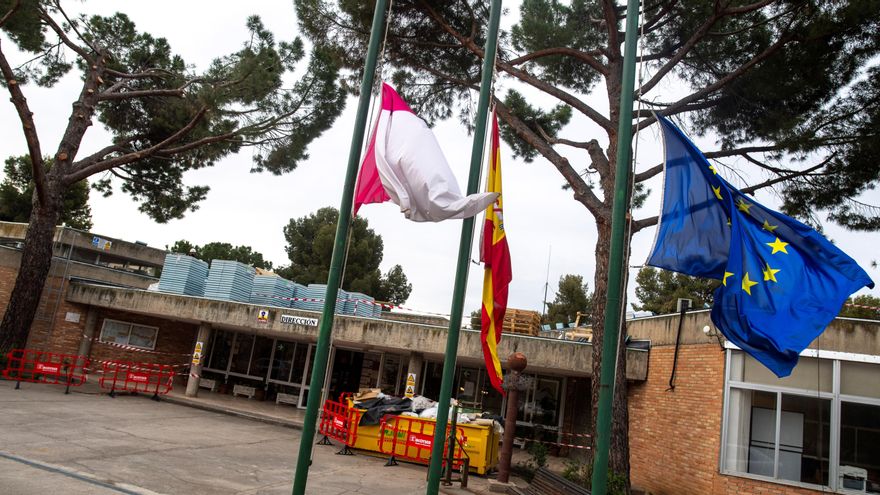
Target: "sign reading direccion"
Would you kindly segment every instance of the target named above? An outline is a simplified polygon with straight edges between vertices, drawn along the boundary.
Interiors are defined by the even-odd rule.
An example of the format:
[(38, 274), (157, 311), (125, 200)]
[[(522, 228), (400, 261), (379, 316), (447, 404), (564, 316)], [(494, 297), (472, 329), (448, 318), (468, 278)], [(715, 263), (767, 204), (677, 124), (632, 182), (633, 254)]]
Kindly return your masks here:
[(292, 324), (310, 326), (318, 326), (318, 318), (309, 318), (290, 315), (282, 315), (280, 319), (281, 323), (288, 324)]

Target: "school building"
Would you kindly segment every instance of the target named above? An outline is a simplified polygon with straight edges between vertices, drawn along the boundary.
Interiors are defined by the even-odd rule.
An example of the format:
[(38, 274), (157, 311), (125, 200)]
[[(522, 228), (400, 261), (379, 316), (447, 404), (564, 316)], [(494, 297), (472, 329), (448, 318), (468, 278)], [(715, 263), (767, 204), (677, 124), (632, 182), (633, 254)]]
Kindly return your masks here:
[[(626, 370), (628, 385), (632, 484), (654, 494), (745, 494), (880, 493), (880, 322), (839, 318), (806, 350), (792, 376), (781, 380), (717, 335), (706, 311), (629, 320)], [(164, 250), (60, 227), (55, 234), (55, 256), (27, 348), (88, 356), (92, 361), (119, 360), (177, 365), (182, 371), (174, 387), (185, 387), (201, 377), (212, 384), (198, 393), (231, 393), (235, 387), (253, 391), (254, 400), (275, 400), (280, 393), (291, 407), (306, 407), (312, 359), (320, 313), (165, 293), (155, 290), (166, 254)], [(333, 343), (327, 383), (331, 398), (342, 392), (374, 387), (401, 396), (407, 373), (417, 374), (417, 393), (437, 399), (448, 326), (442, 319), (384, 311), (378, 318), (337, 315), (334, 320)], [(498, 349), (502, 358), (517, 350), (528, 356), (528, 389), (520, 395), (519, 436), (563, 444), (589, 442), (572, 434), (589, 434), (591, 342), (507, 334)], [(454, 390), (465, 407), (502, 414), (505, 400), (489, 385), (483, 364), (478, 330), (462, 329)], [(4, 311), (18, 270), (26, 224), (0, 222), (0, 311)], [(202, 344), (202, 365), (197, 377), (185, 372), (198, 342)], [(583, 451), (561, 447), (550, 450), (563, 455)]]

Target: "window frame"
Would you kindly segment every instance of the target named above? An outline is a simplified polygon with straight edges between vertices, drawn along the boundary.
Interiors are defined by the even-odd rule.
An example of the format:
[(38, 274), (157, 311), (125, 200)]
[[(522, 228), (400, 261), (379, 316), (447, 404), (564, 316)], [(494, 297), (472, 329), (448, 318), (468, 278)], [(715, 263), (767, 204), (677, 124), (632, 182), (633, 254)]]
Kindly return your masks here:
[[(102, 326), (98, 341), (111, 344), (122, 345), (147, 350), (155, 350), (158, 340), (159, 327), (108, 318), (105, 318), (102, 323)], [(128, 332), (126, 338), (126, 343), (122, 344), (117, 342), (111, 342), (105, 339), (105, 330), (106, 332), (108, 322), (111, 322), (128, 326)], [(153, 330), (152, 346), (150, 347), (132, 344), (130, 341), (132, 330), (134, 326)]]
[[(721, 434), (717, 467), (720, 474), (815, 490), (846, 494), (864, 493), (839, 486), (841, 427), (841, 407), (843, 402), (862, 404), (880, 407), (880, 398), (849, 395), (841, 393), (841, 362), (857, 362), (877, 365), (880, 372), (880, 356), (810, 349), (803, 351), (799, 356), (820, 359), (832, 360), (832, 392), (827, 392), (731, 380), (733, 352), (746, 353), (733, 344), (726, 341), (725, 350), (724, 386), (721, 425)], [(759, 391), (777, 394), (776, 404), (777, 420), (777, 437), (775, 448), (774, 473), (778, 472), (779, 426), (782, 394), (794, 395), (830, 401), (829, 433), (828, 484), (824, 485), (783, 479), (727, 469), (727, 447), (730, 431), (728, 424), (731, 404), (731, 393), (732, 389)]]

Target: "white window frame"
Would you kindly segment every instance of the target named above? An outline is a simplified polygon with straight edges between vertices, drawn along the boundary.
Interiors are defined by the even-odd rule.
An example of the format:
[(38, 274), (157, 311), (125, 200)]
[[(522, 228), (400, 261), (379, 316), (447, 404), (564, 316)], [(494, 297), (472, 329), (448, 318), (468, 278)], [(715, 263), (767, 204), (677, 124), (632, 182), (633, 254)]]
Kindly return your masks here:
[[(152, 326), (119, 320), (104, 318), (101, 331), (99, 338), (100, 342), (113, 343), (146, 350), (155, 350), (158, 338), (159, 327)], [(128, 332), (125, 345), (118, 342), (110, 342), (105, 339), (105, 334), (107, 322), (111, 322), (122, 325), (128, 325)], [(130, 339), (132, 328), (135, 326), (142, 328), (153, 330), (152, 345), (149, 347), (131, 344)]]
[[(799, 356), (832, 360), (832, 392), (823, 392), (731, 380), (730, 376), (733, 351), (743, 352), (736, 346), (727, 341), (726, 348), (722, 415), (721, 442), (719, 451), (718, 468), (721, 474), (822, 491), (828, 491), (844, 494), (853, 494), (864, 493), (843, 488), (838, 486), (839, 477), (840, 451), (841, 406), (843, 402), (880, 406), (880, 399), (859, 396), (845, 395), (840, 393), (841, 361), (868, 363), (880, 365), (880, 356), (830, 351), (818, 351), (810, 348), (802, 352)], [(727, 461), (728, 424), (731, 389), (762, 391), (777, 394), (777, 416), (780, 410), (780, 394), (797, 395), (831, 401), (829, 424), (829, 454), (828, 485), (819, 485), (782, 479), (726, 469)], [(776, 447), (778, 451), (779, 432), (777, 427)], [(774, 472), (778, 467), (778, 458), (774, 463)]]

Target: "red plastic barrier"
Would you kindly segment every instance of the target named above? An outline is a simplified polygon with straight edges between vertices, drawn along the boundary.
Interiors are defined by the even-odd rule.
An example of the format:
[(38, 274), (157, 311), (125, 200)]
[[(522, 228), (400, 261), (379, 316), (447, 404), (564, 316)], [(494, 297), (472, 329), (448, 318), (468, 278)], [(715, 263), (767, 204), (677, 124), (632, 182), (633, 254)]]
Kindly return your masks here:
[[(380, 423), (379, 452), (392, 456), (389, 465), (396, 459), (401, 459), (421, 463), (427, 463), (430, 459), (434, 438), (435, 420), (408, 416), (398, 416), (386, 415)], [(463, 446), (466, 441), (463, 429), (457, 427), (457, 447), (454, 452), (453, 465), (456, 469), (460, 466), (464, 457)], [(444, 463), (448, 446), (449, 426), (447, 426), (446, 436), (447, 440), (444, 445)]]
[(5, 378), (11, 380), (28, 382), (58, 384), (69, 386), (79, 386), (86, 382), (85, 369), (89, 366), (90, 362), (88, 358), (84, 356), (30, 350), (26, 349), (15, 349), (6, 354), (8, 359), (6, 368), (2, 373)]
[(149, 363), (140, 363), (121, 361), (102, 361), (102, 375), (99, 381), (100, 387), (111, 391), (111, 395), (118, 391), (140, 392), (151, 393), (155, 396), (167, 394), (172, 388), (172, 382), (174, 375), (174, 371), (171, 365)]
[(348, 447), (353, 446), (357, 438), (357, 428), (362, 411), (348, 405), (348, 402), (336, 402), (329, 399), (325, 401), (319, 425), (319, 432), (327, 438), (336, 440), (342, 443), (345, 447), (340, 453), (350, 454)]

